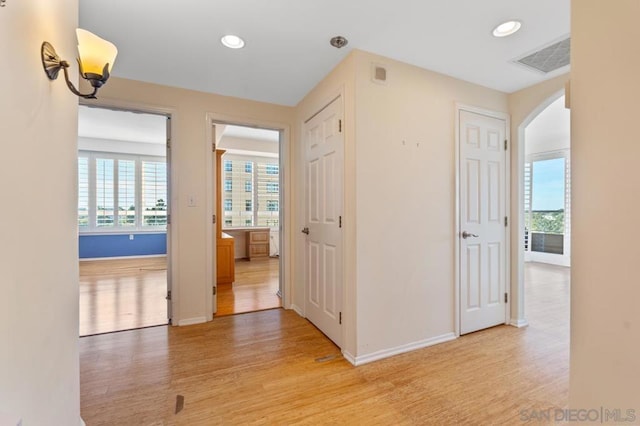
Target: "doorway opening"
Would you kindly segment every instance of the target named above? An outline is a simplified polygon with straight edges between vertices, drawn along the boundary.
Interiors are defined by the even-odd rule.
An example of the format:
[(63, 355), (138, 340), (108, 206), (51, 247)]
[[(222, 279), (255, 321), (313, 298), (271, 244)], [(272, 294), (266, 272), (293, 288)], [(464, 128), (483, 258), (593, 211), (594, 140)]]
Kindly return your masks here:
[(84, 336), (166, 324), (170, 323), (168, 260), (169, 232), (167, 224), (170, 210), (169, 183), (169, 154), (167, 141), (170, 134), (170, 117), (166, 115), (111, 109), (81, 105), (79, 109), (78, 148), (78, 229), (80, 284), (80, 336)]
[(280, 151), (282, 131), (227, 123), (214, 123), (216, 154), (216, 280), (217, 284), (215, 317), (282, 307), (282, 278), (281, 235), (283, 211), (281, 188), (282, 172)]
[[(521, 208), (524, 213), (524, 234), (519, 249), (523, 251), (524, 307), (529, 325), (545, 328), (553, 327), (558, 330), (563, 330), (568, 338), (569, 328), (569, 310), (571, 250), (571, 197), (570, 110), (565, 107), (565, 96), (559, 95), (528, 123), (524, 130), (524, 161), (521, 166), (524, 189)], [(549, 311), (557, 314), (549, 315)]]

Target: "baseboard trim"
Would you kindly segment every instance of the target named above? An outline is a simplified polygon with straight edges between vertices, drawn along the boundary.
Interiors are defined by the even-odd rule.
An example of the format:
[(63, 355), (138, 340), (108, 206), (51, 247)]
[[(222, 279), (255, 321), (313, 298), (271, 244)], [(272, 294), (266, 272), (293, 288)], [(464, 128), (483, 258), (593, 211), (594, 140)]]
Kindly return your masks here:
[(355, 357), (347, 351), (343, 350), (342, 349), (342, 354), (345, 359), (350, 363), (355, 366), (357, 365), (356, 362), (356, 357)]
[(305, 318), (305, 316), (301, 308), (294, 304), (293, 305), (292, 303), (290, 308), (295, 311), (298, 315), (304, 318)]
[(509, 325), (519, 328), (527, 327), (529, 324), (527, 320), (525, 319), (511, 319)]
[(202, 317), (189, 318), (180, 320), (177, 323), (178, 326), (185, 326), (199, 324), (207, 322), (206, 317), (202, 316)]
[(82, 418), (80, 418), (80, 426), (86, 426), (86, 424)]
[(456, 339), (458, 337), (453, 333), (448, 333), (446, 334), (423, 340), (379, 351), (373, 353), (355, 357), (349, 355), (350, 359), (345, 355), (345, 358), (354, 365), (357, 366), (372, 362), (393, 356), (408, 352), (451, 341)]
[(167, 254), (158, 254), (156, 255), (144, 255), (122, 256), (107, 257), (91, 258), (79, 258), (79, 262), (86, 261), (91, 261), (112, 260), (116, 260), (137, 259), (152, 258), (167, 257)]

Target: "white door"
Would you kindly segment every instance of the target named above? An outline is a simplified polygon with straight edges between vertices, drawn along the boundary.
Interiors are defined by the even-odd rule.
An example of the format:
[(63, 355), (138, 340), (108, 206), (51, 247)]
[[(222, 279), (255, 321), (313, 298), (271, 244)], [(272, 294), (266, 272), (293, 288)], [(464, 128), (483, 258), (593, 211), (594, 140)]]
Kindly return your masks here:
[(341, 98), (337, 98), (305, 123), (304, 129), (306, 186), (305, 195), (305, 213), (306, 225), (303, 231), (306, 235), (305, 252), (306, 295), (305, 306), (305, 316), (336, 344), (341, 347), (342, 335), (341, 326), (342, 288), (342, 220), (343, 196), (343, 136), (341, 122), (342, 111)]
[(459, 176), (460, 186), (459, 201), (460, 231), (458, 237), (460, 241), (459, 275), (460, 279), (460, 332), (463, 334), (501, 324), (506, 322), (506, 165), (506, 121), (501, 119), (467, 111), (459, 110)]

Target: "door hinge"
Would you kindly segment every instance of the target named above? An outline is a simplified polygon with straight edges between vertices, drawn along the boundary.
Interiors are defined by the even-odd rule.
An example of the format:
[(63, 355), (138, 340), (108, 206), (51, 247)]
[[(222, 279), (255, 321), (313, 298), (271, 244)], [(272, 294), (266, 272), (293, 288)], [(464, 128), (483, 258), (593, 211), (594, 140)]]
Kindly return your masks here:
[(507, 148), (508, 146), (508, 142), (506, 138), (504, 141), (504, 147), (505, 151), (509, 148)]
[(215, 152), (216, 150), (216, 144), (214, 143), (212, 143), (212, 151)]
[(340, 118), (339, 123), (339, 132), (342, 132), (342, 121)]
[(215, 286), (212, 287), (212, 293), (214, 297), (217, 293), (217, 287)]
[(214, 215), (216, 214), (212, 215), (212, 223), (215, 224), (216, 224), (216, 215)]
[(171, 291), (172, 290), (167, 291), (167, 294), (165, 298), (167, 300), (172, 300), (172, 296)]
[(504, 218), (504, 226), (507, 227), (508, 225), (508, 218), (506, 215)]
[(339, 228), (342, 228), (342, 216), (339, 216)]
[(171, 149), (171, 139), (167, 139), (166, 146), (167, 149)]
[(169, 213), (167, 216), (167, 225), (170, 225), (171, 223), (171, 216)]
[(508, 303), (508, 293), (505, 292), (504, 295), (504, 302), (505, 304)]
[(339, 312), (339, 324), (342, 324), (342, 312)]

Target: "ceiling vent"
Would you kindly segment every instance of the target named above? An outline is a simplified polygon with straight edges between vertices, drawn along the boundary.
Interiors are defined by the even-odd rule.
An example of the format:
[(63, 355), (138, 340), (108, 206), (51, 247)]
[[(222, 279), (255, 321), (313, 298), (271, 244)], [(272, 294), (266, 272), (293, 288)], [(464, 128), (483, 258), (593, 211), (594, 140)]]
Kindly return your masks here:
[(547, 74), (570, 64), (570, 38), (563, 39), (534, 52), (514, 60), (515, 63), (526, 66), (528, 68), (544, 74)]

